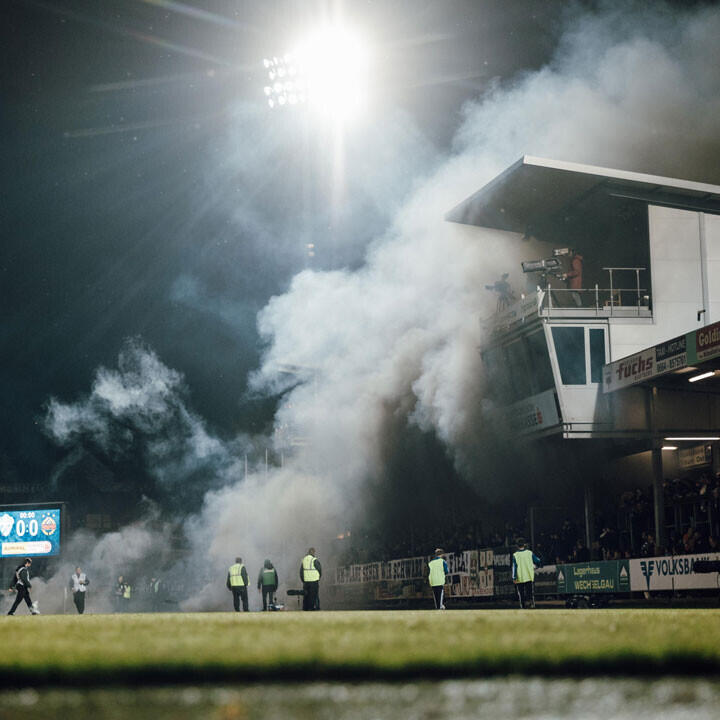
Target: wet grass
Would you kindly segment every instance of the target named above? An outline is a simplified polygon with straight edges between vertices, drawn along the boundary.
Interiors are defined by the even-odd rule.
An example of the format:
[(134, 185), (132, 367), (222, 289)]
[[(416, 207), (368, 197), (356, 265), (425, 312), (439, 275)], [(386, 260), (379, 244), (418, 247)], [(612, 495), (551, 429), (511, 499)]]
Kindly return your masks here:
[(539, 611), (502, 610), (275, 613), (142, 614), (66, 616), (21, 616), (0, 618), (0, 635), (5, 652), (0, 655), (0, 682), (6, 686), (57, 684), (82, 686), (141, 683), (194, 683), (228, 681), (275, 681), (293, 679), (354, 679), (389, 680), (531, 673), (539, 675), (601, 675), (720, 674), (720, 610), (610, 609)]

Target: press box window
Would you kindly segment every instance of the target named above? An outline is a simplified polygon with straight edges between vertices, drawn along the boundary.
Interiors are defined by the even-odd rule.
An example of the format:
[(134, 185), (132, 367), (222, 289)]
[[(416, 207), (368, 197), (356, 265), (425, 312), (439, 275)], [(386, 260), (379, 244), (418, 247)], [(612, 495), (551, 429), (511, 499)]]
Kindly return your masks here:
[(586, 367), (584, 327), (552, 327), (552, 335), (561, 376), (561, 380), (564, 385), (586, 385)]

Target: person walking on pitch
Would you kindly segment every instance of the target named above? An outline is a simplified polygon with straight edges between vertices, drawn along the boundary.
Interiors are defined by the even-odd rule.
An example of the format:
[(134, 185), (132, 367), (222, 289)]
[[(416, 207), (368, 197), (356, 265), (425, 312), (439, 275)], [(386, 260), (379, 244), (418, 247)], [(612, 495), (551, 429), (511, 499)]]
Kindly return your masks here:
[(32, 615), (40, 614), (35, 603), (32, 602), (30, 595), (31, 584), (30, 582), (29, 569), (32, 564), (31, 558), (26, 558), (22, 564), (18, 565), (14, 572), (13, 578), (10, 589), (11, 591), (15, 591), (17, 595), (11, 608), (7, 614), (14, 615), (15, 611), (20, 603), (24, 600)]
[(446, 575), (450, 573), (447, 563), (442, 556), (445, 551), (441, 548), (437, 548), (434, 553), (434, 558), (428, 564), (428, 580), (432, 590), (436, 609), (441, 610), (445, 610), (444, 599), (444, 590)]
[(535, 607), (534, 594), (533, 590), (534, 586), (534, 576), (536, 567), (541, 567), (541, 560), (527, 547), (524, 539), (519, 539), (517, 543), (519, 549), (512, 555), (512, 579), (517, 589), (520, 608)]

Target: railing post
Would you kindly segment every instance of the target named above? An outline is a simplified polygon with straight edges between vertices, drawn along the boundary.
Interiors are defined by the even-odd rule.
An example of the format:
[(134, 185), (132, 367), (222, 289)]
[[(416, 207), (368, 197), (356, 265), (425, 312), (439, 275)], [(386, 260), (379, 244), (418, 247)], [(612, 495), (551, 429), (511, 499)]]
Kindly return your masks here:
[(614, 312), (614, 303), (613, 280), (613, 272), (612, 267), (608, 269), (609, 274), (610, 296), (610, 309), (611, 307), (610, 315), (613, 316)]
[(640, 292), (640, 283), (639, 278), (640, 268), (635, 268), (636, 276), (637, 298), (637, 316), (640, 316), (641, 299)]
[(596, 316), (600, 315), (599, 314), (599, 290), (597, 282), (595, 285), (595, 296)]
[(548, 310), (551, 311), (552, 309), (552, 303), (551, 286), (549, 281), (547, 285)]

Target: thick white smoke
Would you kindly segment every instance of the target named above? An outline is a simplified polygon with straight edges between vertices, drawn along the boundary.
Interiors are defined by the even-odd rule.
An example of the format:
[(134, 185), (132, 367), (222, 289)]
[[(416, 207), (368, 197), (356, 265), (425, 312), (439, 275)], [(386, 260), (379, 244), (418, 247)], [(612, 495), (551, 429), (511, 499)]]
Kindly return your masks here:
[[(496, 299), (483, 287), (507, 271), (514, 286), (520, 286), (519, 259), (532, 250), (519, 239), (512, 245), (495, 233), (445, 223), (444, 213), (522, 155), (528, 154), (716, 182), (720, 147), (720, 10), (710, 8), (678, 13), (661, 4), (645, 10), (622, 4), (572, 19), (554, 61), (540, 71), (521, 78), (466, 106), (451, 156), (420, 184), (368, 250), (364, 264), (358, 271), (304, 272), (296, 276), (285, 294), (272, 298), (258, 318), (266, 349), (261, 366), (250, 380), (255, 392), (284, 393), (276, 418), (276, 448), (285, 455), (284, 466), (243, 479), (237, 470), (238, 451), (209, 436), (202, 423), (174, 399), (179, 390), (178, 376), (150, 353), (137, 355), (137, 367), (130, 373), (100, 372), (90, 399), (77, 405), (52, 404), (48, 418), (53, 435), (64, 442), (80, 431), (92, 430), (100, 444), (111, 440), (115, 420), (133, 418), (131, 426), (154, 437), (147, 448), (160, 476), (184, 477), (175, 470), (209, 457), (222, 482), (206, 495), (203, 509), (186, 524), (193, 566), (210, 568), (208, 584), (189, 593), (188, 610), (227, 605), (221, 573), (238, 552), (257, 570), (267, 554), (275, 560), (284, 581), (292, 586), (300, 557), (309, 543), (328, 554), (328, 540), (363, 508), (359, 490), (367, 478), (382, 476), (383, 433), (389, 419), (436, 432), (464, 472), (482, 477), (477, 438), (482, 434), (482, 381), (477, 348), (481, 341), (480, 317), (491, 313)], [(167, 414), (183, 419), (184, 437), (157, 436)], [(178, 443), (182, 460), (171, 465), (162, 460), (177, 456)]]

